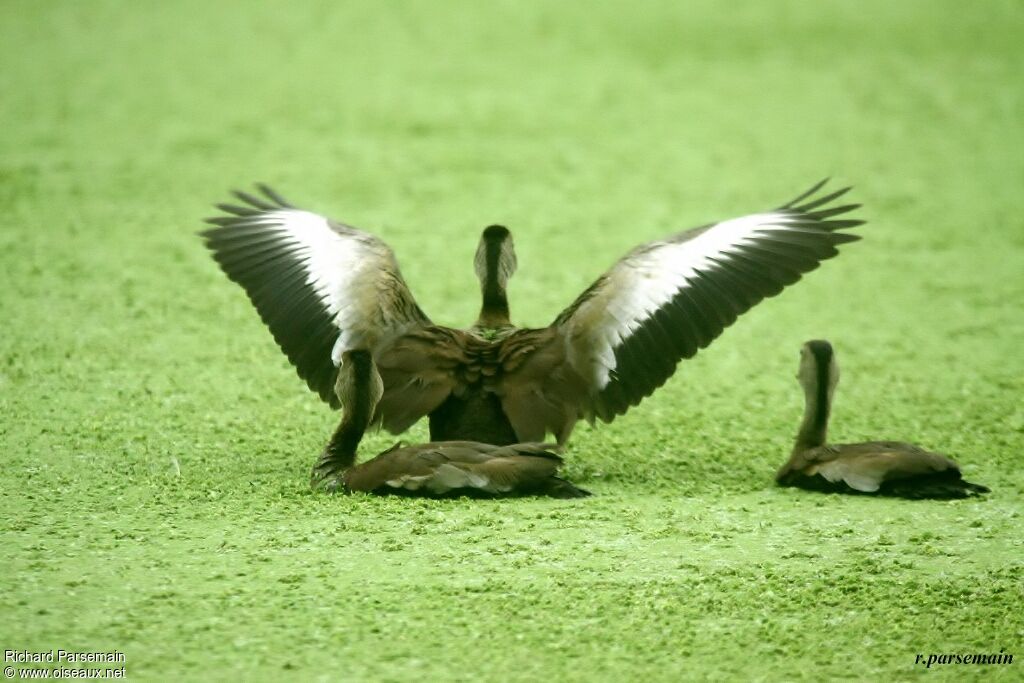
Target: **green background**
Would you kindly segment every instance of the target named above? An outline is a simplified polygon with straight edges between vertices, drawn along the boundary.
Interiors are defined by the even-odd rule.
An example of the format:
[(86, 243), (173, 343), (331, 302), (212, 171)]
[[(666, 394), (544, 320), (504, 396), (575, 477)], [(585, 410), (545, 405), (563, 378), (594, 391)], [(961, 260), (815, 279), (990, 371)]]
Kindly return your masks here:
[[(461, 3), (5, 2), (0, 11), (0, 441), (2, 447), (0, 648), (122, 650), (130, 677), (141, 679), (505, 680), (882, 679), (1020, 677), (1020, 666), (914, 666), (915, 654), (1008, 651), (1024, 661), (1022, 517), (1024, 190), (1024, 7), (1018, 2)], [(294, 202), (372, 231), (392, 244), (419, 302), (437, 323), (469, 325), (480, 303), (471, 263), (480, 229), (497, 221), (514, 230), (521, 268), (510, 286), (513, 319), (521, 325), (545, 325), (605, 268), (635, 244), (701, 223), (777, 206), (826, 174), (855, 185), (866, 237), (778, 298), (760, 304), (642, 405), (611, 425), (577, 428), (568, 455), (568, 478), (598, 494), (589, 500), (424, 501), (314, 495), (305, 490), (309, 467), (337, 420), (299, 381), (239, 289), (219, 272), (194, 233), (229, 188), (266, 180)], [(843, 372), (831, 434), (836, 440), (909, 439), (959, 458), (967, 477), (994, 489), (984, 501), (915, 502), (831, 496), (773, 488), (771, 475), (787, 454), (803, 405), (795, 375), (799, 344), (817, 336), (833, 340)], [(372, 456), (394, 440), (383, 433), (364, 440), (362, 453)], [(405, 438), (426, 439), (422, 424)]]

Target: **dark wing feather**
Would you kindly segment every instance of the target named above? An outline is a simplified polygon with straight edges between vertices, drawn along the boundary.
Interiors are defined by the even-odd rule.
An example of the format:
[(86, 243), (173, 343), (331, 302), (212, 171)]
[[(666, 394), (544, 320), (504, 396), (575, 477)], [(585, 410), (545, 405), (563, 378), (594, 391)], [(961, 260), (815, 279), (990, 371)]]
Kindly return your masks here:
[(553, 325), (566, 349), (566, 360), (587, 389), (577, 401), (580, 416), (609, 421), (652, 393), (672, 375), (679, 360), (691, 357), (719, 336), (737, 317), (765, 298), (775, 295), (826, 260), (838, 254), (837, 246), (860, 238), (840, 231), (860, 225), (863, 220), (834, 220), (859, 206), (855, 204), (828, 206), (850, 188), (816, 197), (824, 182), (776, 210), (704, 226), (637, 248), (613, 266), (556, 319)]
[(429, 320), (416, 303), (402, 277), (392, 251), (385, 243), (366, 233), (310, 212), (295, 208), (270, 188), (258, 186), (262, 197), (238, 191), (233, 194), (245, 205), (217, 204), (225, 214), (207, 220), (215, 226), (201, 233), (207, 246), (227, 276), (242, 286), (277, 342), (310, 388), (335, 408), (340, 404), (333, 387), (342, 352), (362, 348), (378, 354), (403, 334), (429, 325)]

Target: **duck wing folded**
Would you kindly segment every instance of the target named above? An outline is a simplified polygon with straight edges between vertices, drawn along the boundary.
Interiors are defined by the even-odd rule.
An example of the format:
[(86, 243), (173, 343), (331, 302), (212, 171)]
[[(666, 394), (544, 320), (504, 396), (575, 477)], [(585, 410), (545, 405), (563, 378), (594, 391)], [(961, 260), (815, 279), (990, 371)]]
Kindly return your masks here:
[(541, 494), (559, 497), (580, 497), (588, 494), (555, 476), (563, 461), (548, 444), (515, 444), (507, 447), (473, 442), (450, 441), (403, 447), (396, 446), (369, 461), (353, 467), (345, 473), (345, 486), (354, 491), (434, 496), (455, 495), (502, 496), (528, 494)]
[(928, 451), (909, 443), (889, 441), (875, 441), (859, 443), (822, 446), (797, 453), (777, 472), (776, 479), (780, 484), (839, 491), (846, 490), (863, 493), (877, 493), (910, 498), (953, 498), (988, 492), (988, 488), (963, 480), (958, 464), (945, 455)]

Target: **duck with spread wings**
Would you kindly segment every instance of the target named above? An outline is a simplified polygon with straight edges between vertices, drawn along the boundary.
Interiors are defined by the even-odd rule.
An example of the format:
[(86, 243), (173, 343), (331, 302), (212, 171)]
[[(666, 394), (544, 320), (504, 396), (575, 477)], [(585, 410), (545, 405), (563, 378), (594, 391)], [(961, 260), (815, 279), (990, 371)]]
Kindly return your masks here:
[[(416, 302), (402, 276), (392, 250), (376, 236), (295, 206), (266, 186), (258, 185), (259, 195), (235, 191), (239, 204), (217, 204), (223, 214), (206, 220), (215, 226), (201, 234), (227, 277), (241, 285), (279, 345), (311, 389), (334, 408), (341, 406), (335, 385), (344, 353), (361, 348), (371, 353), (384, 387), (371, 422), (397, 435), (428, 415), (431, 441), (467, 440), (498, 445), (543, 441), (549, 432), (564, 446), (579, 419), (611, 421), (660, 387), (674, 373), (677, 363), (707, 346), (743, 313), (767, 297), (774, 296), (838, 252), (837, 246), (860, 238), (845, 231), (864, 222), (847, 216), (858, 204), (835, 204), (850, 188), (821, 195), (824, 180), (795, 199), (775, 209), (701, 226), (635, 248), (603, 274), (546, 328), (520, 329), (512, 325), (505, 289), (517, 265), (510, 231), (494, 224), (483, 231), (474, 261), (483, 300), (477, 322), (466, 330), (434, 324)], [(339, 445), (331, 440), (320, 459), (330, 462)]]

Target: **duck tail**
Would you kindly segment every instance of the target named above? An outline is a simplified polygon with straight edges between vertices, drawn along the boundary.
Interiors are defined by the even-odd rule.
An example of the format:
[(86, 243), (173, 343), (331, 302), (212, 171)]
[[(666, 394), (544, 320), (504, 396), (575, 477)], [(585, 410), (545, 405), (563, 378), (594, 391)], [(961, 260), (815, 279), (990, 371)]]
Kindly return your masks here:
[(958, 477), (944, 476), (944, 472), (930, 477), (923, 477), (893, 482), (887, 485), (883, 485), (883, 489), (880, 493), (911, 499), (960, 499), (978, 496), (990, 492), (989, 487), (969, 482)]
[(590, 497), (592, 493), (576, 486), (566, 480), (556, 476), (552, 476), (547, 479), (538, 493), (555, 498), (564, 499)]

